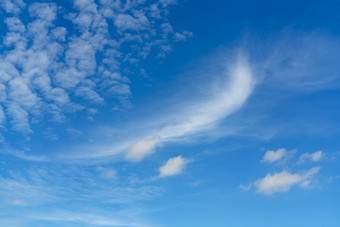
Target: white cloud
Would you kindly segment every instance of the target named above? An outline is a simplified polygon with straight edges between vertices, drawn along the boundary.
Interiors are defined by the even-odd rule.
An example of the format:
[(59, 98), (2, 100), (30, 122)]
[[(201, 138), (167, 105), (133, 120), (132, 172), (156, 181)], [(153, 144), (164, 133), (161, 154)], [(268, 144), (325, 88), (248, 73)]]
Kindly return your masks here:
[(267, 151), (264, 156), (262, 160), (263, 162), (267, 162), (272, 163), (277, 161), (283, 158), (287, 153), (286, 149), (282, 148), (277, 150), (276, 151), (272, 150)]
[[(250, 66), (246, 58), (241, 55), (234, 62), (222, 62), (223, 69), (227, 68), (226, 65), (230, 63), (230, 67), (214, 77), (219, 81), (214, 84), (207, 84), (205, 88), (208, 92), (194, 100), (187, 101), (179, 100), (176, 102), (180, 105), (163, 115), (156, 115), (142, 122), (135, 122), (134, 127), (126, 129), (122, 134), (124, 139), (118, 143), (112, 143), (105, 146), (101, 145), (93, 146), (92, 148), (86, 147), (82, 149), (76, 148), (74, 152), (63, 155), (61, 155), (62, 159), (83, 160), (96, 158), (100, 160), (106, 157), (115, 157), (122, 152), (126, 152), (125, 159), (132, 161), (140, 161), (145, 157), (152, 154), (158, 144), (160, 144), (189, 140), (196, 134), (209, 131), (213, 129), (219, 121), (233, 113), (242, 107), (250, 95), (255, 83)], [(150, 139), (137, 139), (139, 138), (152, 138)], [(88, 151), (84, 153), (84, 149)]]
[(33, 17), (38, 17), (45, 20), (50, 21), (51, 21), (55, 20), (56, 16), (56, 6), (53, 4), (43, 3), (39, 3), (35, 2), (37, 3), (33, 3), (29, 8), (30, 15)]
[(16, 14), (20, 13), (22, 8), (24, 8), (26, 4), (25, 4), (23, 0), (2, 0), (1, 3), (1, 7), (8, 13), (12, 13)]
[(230, 81), (225, 83), (222, 87), (216, 90), (216, 94), (213, 98), (202, 103), (195, 103), (183, 110), (182, 114), (175, 113), (181, 118), (177, 119), (172, 119), (176, 122), (167, 122), (168, 126), (158, 129), (159, 133), (155, 133), (156, 137), (151, 140), (143, 140), (131, 146), (127, 152), (126, 157), (128, 160), (139, 161), (147, 155), (151, 154), (156, 144), (161, 141), (163, 142), (175, 140), (179, 137), (187, 136), (207, 129), (218, 121), (232, 113), (241, 107), (245, 102), (251, 93), (254, 83), (251, 70), (246, 59), (241, 54), (238, 58), (236, 63), (229, 68), (229, 71), (226, 71), (224, 76), (228, 78), (230, 75)]
[[(4, 19), (8, 29), (2, 36), (0, 47), (0, 105), (4, 107), (5, 117), (0, 118), (6, 126), (8, 119), (14, 119), (8, 125), (19, 132), (21, 128), (25, 133), (30, 129), (30, 122), (37, 122), (45, 116), (51, 114), (53, 120), (62, 121), (66, 119), (68, 113), (84, 110), (103, 103), (107, 97), (118, 99), (117, 105), (124, 108), (129, 106), (129, 99), (131, 92), (128, 78), (119, 74), (124, 71), (122, 63), (127, 62), (125, 67), (131, 68), (128, 62), (137, 63), (148, 56), (152, 48), (158, 48), (167, 44), (172, 50), (172, 44), (174, 40), (166, 35), (169, 31), (163, 28), (162, 24), (168, 24), (168, 28), (175, 32), (168, 22), (168, 10), (166, 6), (172, 2), (156, 3), (150, 3), (142, 1), (129, 1), (120, 3), (108, 0), (95, 1), (91, 0), (77, 0), (73, 2), (73, 10), (63, 6), (63, 1), (44, 3), (34, 1), (26, 4), (21, 0), (2, 0), (0, 5), (9, 15), (6, 19), (6, 13)], [(62, 17), (74, 25), (65, 27), (55, 18)], [(116, 24), (116, 30), (112, 33), (120, 33), (113, 35), (109, 29), (109, 24)], [(21, 11), (30, 18), (23, 20), (18, 15)], [(149, 15), (157, 9), (159, 17)], [(138, 34), (131, 34), (131, 30), (138, 30)], [(78, 95), (85, 99), (77, 99)], [(19, 120), (19, 109), (20, 113), (21, 124)]]
[(230, 78), (228, 82), (221, 82), (221, 87), (216, 89), (214, 96), (211, 99), (191, 104), (187, 104), (188, 106), (180, 115), (179, 119), (175, 119), (173, 123), (169, 122), (169, 126), (164, 127), (159, 134), (162, 140), (170, 140), (178, 137), (195, 133), (204, 130), (208, 128), (220, 120), (226, 117), (237, 110), (242, 107), (250, 95), (252, 91), (255, 82), (252, 73), (251, 69), (247, 60), (244, 56), (240, 55), (235, 64), (232, 64), (228, 71), (223, 72), (221, 77), (224, 79)]
[(133, 30), (142, 30), (146, 28), (149, 24), (149, 22), (146, 16), (140, 12), (136, 13), (135, 17), (131, 16), (132, 15), (122, 14), (118, 15), (115, 20), (114, 23), (116, 27), (123, 31), (126, 30), (130, 29)]
[(178, 157), (171, 158), (167, 161), (165, 165), (161, 166), (159, 169), (159, 177), (167, 177), (180, 174), (183, 170), (185, 166), (188, 162), (188, 160), (180, 156), (176, 156)]
[(21, 20), (16, 17), (5, 18), (5, 23), (7, 24), (8, 28), (11, 31), (20, 32), (22, 32), (20, 33), (25, 32), (26, 29), (24, 25), (21, 21)]
[(303, 162), (308, 160), (310, 161), (317, 162), (315, 161), (320, 161), (324, 155), (323, 151), (319, 150), (321, 151), (317, 151), (313, 153), (304, 153), (304, 154), (300, 156), (299, 161), (299, 162)]
[(16, 104), (9, 104), (9, 105), (6, 110), (7, 110), (8, 115), (10, 115), (12, 119), (11, 118), (11, 123), (13, 128), (15, 131), (19, 131), (27, 133), (31, 133), (32, 131), (29, 124), (28, 115), (27, 111), (26, 111)]
[(160, 138), (158, 137), (152, 137), (154, 138), (145, 139), (141, 140), (130, 146), (127, 153), (126, 154), (126, 159), (130, 161), (134, 161), (136, 162), (140, 161), (145, 157), (153, 153), (154, 152), (154, 148), (160, 143)]
[(95, 103), (103, 103), (104, 101), (105, 100), (101, 97), (100, 97), (98, 93), (97, 93), (93, 90), (88, 87), (80, 86), (75, 91), (75, 95), (82, 97), (90, 102)]
[(281, 173), (276, 173), (272, 175), (268, 174), (263, 178), (255, 182), (254, 184), (257, 188), (259, 193), (262, 193), (266, 195), (270, 195), (274, 193), (281, 192), (285, 192), (289, 190), (293, 186), (298, 184), (302, 187), (307, 187), (310, 183), (310, 178), (319, 172), (320, 168), (321, 167), (314, 167), (305, 172), (292, 174), (285, 171), (279, 172)]

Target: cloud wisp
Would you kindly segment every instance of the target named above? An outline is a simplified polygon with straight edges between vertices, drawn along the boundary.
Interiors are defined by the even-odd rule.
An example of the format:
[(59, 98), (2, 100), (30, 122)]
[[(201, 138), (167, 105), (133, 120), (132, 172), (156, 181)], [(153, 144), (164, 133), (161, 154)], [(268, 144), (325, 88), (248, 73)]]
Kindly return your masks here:
[(249, 62), (243, 55), (239, 55), (236, 61), (223, 62), (225, 70), (213, 77), (220, 81), (219, 86), (215, 87), (211, 84), (207, 83), (206, 88), (210, 92), (202, 95), (196, 101), (192, 100), (184, 101), (178, 100), (180, 107), (161, 115), (157, 114), (142, 121), (130, 122), (133, 126), (124, 131), (120, 141), (98, 147), (92, 147), (88, 153), (89, 147), (84, 147), (81, 151), (77, 151), (59, 156), (63, 160), (86, 160), (90, 159), (107, 160), (108, 157), (116, 157), (124, 153), (126, 161), (138, 162), (149, 156), (155, 152), (158, 146), (185, 140), (193, 137), (197, 134), (211, 130), (222, 120), (239, 109), (244, 105), (251, 93), (255, 84), (255, 80)]
[(66, 224), (69, 223), (82, 223), (87, 225), (96, 226), (104, 226), (119, 227), (123, 226), (130, 227), (145, 227), (145, 225), (140, 223), (123, 221), (118, 218), (117, 219), (96, 215), (86, 213), (82, 213), (63, 211), (54, 211), (53, 214), (45, 213), (31, 215), (27, 215), (29, 219), (49, 222), (58, 222)]
[(324, 152), (320, 150), (321, 151), (317, 151), (313, 153), (305, 153), (300, 156), (299, 161), (301, 163), (306, 161), (310, 161), (314, 162), (319, 161), (323, 158), (324, 154)]
[(141, 140), (136, 143), (131, 145), (126, 154), (126, 159), (130, 161), (134, 161), (137, 162), (141, 160), (145, 157), (152, 154), (155, 148), (159, 143), (160, 142), (160, 138), (158, 137), (153, 137), (153, 138)]
[(164, 141), (171, 140), (177, 137), (193, 134), (209, 127), (221, 120), (242, 107), (250, 95), (252, 91), (255, 82), (251, 68), (248, 61), (244, 56), (240, 55), (234, 64), (229, 67), (229, 69), (221, 73), (222, 75), (216, 77), (223, 77), (222, 81), (229, 78), (229, 81), (224, 83), (221, 87), (215, 90), (213, 99), (197, 103), (183, 111), (182, 117), (178, 119), (178, 123), (171, 123), (160, 131), (159, 135)]
[(249, 64), (246, 58), (240, 55), (235, 63), (219, 76), (224, 81), (229, 78), (229, 82), (224, 82), (224, 85), (217, 89), (211, 99), (196, 103), (185, 103), (186, 108), (177, 112), (175, 118), (172, 118), (173, 122), (167, 122), (165, 126), (151, 130), (154, 131), (153, 138), (157, 138), (157, 142), (148, 143), (147, 150), (142, 149), (140, 153), (138, 148), (143, 146), (147, 142), (143, 139), (133, 144), (127, 154), (126, 158), (131, 161), (131, 154), (138, 154), (138, 158), (134, 161), (139, 161), (152, 152), (156, 145), (161, 142), (163, 143), (172, 142), (180, 138), (191, 136), (199, 132), (211, 129), (216, 123), (242, 107), (250, 95), (252, 91), (255, 81)]

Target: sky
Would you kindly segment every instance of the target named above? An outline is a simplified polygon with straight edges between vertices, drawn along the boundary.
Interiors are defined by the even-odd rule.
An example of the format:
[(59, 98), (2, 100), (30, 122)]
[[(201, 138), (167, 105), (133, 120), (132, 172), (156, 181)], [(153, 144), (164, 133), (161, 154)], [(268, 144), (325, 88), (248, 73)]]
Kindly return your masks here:
[(63, 226), (68, 227), (185, 227), (189, 226), (240, 227), (247, 226), (276, 227), (340, 227), (340, 64), (340, 4), (336, 1), (263, 1), (131, 0), (0, 0), (0, 226), (23, 227)]

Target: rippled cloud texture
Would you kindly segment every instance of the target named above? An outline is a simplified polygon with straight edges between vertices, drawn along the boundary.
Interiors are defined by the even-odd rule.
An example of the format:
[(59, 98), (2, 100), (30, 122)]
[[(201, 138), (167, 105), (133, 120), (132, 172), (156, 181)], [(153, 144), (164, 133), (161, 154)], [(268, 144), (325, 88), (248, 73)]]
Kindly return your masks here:
[(340, 41), (338, 5), (331, 2), (220, 1), (168, 0), (0, 0), (0, 226), (19, 227), (98, 227), (105, 226), (154, 227), (259, 226), (263, 227), (310, 226), (339, 227), (340, 193), (339, 163), (340, 113)]

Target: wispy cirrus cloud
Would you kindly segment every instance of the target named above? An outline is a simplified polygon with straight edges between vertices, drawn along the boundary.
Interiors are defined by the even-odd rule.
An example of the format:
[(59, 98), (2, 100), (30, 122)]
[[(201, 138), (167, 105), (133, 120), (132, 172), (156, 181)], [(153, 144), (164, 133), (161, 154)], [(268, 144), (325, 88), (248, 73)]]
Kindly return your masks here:
[(248, 45), (250, 51), (258, 61), (255, 66), (262, 78), (261, 82), (266, 85), (281, 90), (289, 90), (297, 92), (311, 92), (340, 86), (339, 76), (337, 69), (337, 64), (335, 60), (339, 57), (339, 52), (340, 48), (339, 41), (339, 37), (331, 35), (329, 33), (318, 30), (307, 32), (297, 31), (292, 28), (287, 28), (277, 33), (270, 35), (268, 39), (252, 41), (250, 39)]
[(189, 101), (177, 100), (178, 108), (171, 107), (166, 113), (160, 114), (149, 117), (142, 121), (135, 121), (132, 128), (129, 128), (122, 134), (126, 136), (117, 143), (105, 143), (107, 145), (95, 146), (87, 153), (88, 148), (84, 147), (81, 151), (77, 151), (60, 156), (61, 159), (84, 160), (90, 159), (107, 160), (105, 157), (116, 157), (125, 152), (125, 159), (129, 161), (140, 161), (154, 152), (156, 147), (162, 144), (177, 142), (194, 136), (199, 133), (211, 130), (222, 120), (242, 107), (250, 96), (255, 84), (255, 78), (247, 58), (241, 54), (227, 62), (225, 59), (221, 62), (223, 70), (219, 72), (214, 78), (219, 82), (217, 86), (212, 82), (211, 84), (207, 83), (205, 90), (210, 91), (195, 100), (187, 99)]
[[(108, 204), (119, 204), (129, 206), (137, 203), (141, 201), (147, 201), (159, 197), (164, 193), (163, 189), (152, 182), (142, 184), (137, 182), (131, 183), (128, 178), (117, 181), (119, 174), (111, 168), (100, 167), (92, 166), (88, 168), (83, 167), (61, 166), (55, 166), (51, 168), (31, 166), (30, 168), (3, 172), (0, 176), (1, 183), (0, 190), (1, 194), (0, 198), (8, 205), (20, 206), (25, 204), (25, 206), (35, 206), (58, 203), (59, 202), (68, 202), (76, 205), (82, 202), (90, 203), (94, 202)], [(73, 196), (75, 192), (78, 196)]]
[[(200, 132), (208, 130), (214, 127), (219, 121), (241, 108), (251, 94), (253, 87), (255, 83), (255, 79), (253, 75), (247, 59), (240, 54), (235, 63), (230, 65), (231, 66), (218, 77), (225, 83), (222, 86), (215, 90), (213, 97), (208, 100), (206, 96), (201, 98), (205, 101), (190, 103), (183, 103), (186, 107), (181, 110), (180, 115), (177, 109), (176, 116), (168, 122), (162, 123), (166, 125), (155, 129), (150, 129), (150, 131), (156, 131), (152, 135), (158, 138), (159, 142), (168, 142), (175, 141), (179, 138), (182, 139)], [(146, 156), (145, 154), (138, 159), (140, 160)], [(143, 139), (135, 143), (143, 143)], [(154, 146), (152, 146), (149, 150), (154, 149)], [(169, 116), (164, 116), (166, 120)], [(224, 81), (228, 79), (228, 83)], [(129, 150), (127, 154), (131, 153)], [(212, 86), (211, 89), (215, 89)]]
[(190, 106), (190, 103), (187, 109), (184, 109), (180, 117), (174, 123), (170, 122), (168, 126), (164, 127), (159, 133), (160, 137), (164, 140), (170, 140), (182, 136), (197, 132), (211, 126), (242, 107), (250, 95), (255, 84), (255, 78), (248, 61), (245, 56), (239, 55), (239, 56), (234, 63), (226, 62), (223, 64), (231, 64), (224, 72), (219, 72), (222, 74), (216, 77), (222, 79), (221, 85), (218, 89), (211, 87), (214, 91), (213, 97), (209, 99), (203, 97), (201, 98), (205, 101), (194, 103)]
[(145, 227), (147, 225), (132, 221), (125, 221), (118, 217), (116, 218), (102, 216), (89, 213), (73, 212), (58, 210), (59, 211), (54, 211), (49, 213), (30, 214), (26, 216), (30, 219), (42, 221), (46, 221), (46, 223), (53, 222), (53, 223), (57, 222), (66, 224), (71, 223), (82, 223), (86, 225), (97, 226), (104, 226), (119, 227), (123, 226), (130, 227)]

